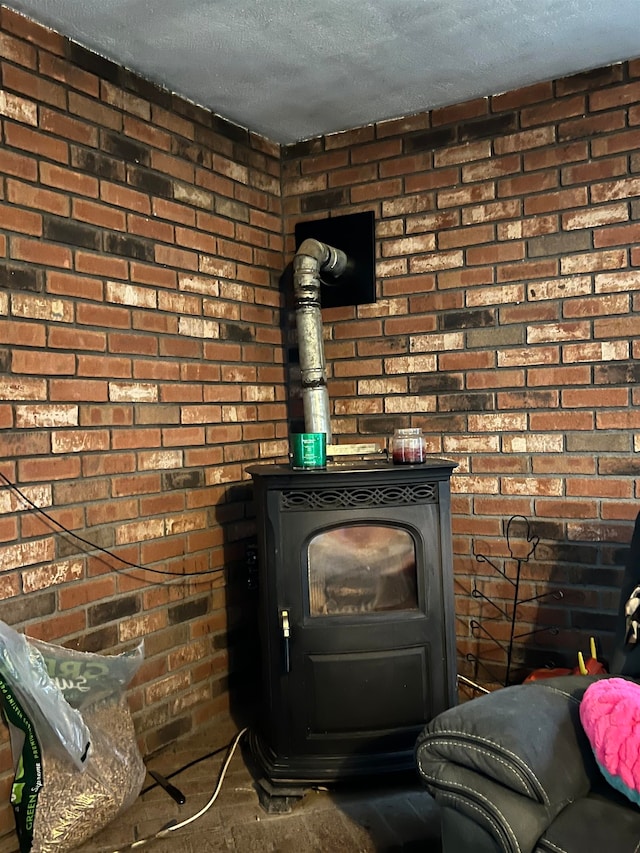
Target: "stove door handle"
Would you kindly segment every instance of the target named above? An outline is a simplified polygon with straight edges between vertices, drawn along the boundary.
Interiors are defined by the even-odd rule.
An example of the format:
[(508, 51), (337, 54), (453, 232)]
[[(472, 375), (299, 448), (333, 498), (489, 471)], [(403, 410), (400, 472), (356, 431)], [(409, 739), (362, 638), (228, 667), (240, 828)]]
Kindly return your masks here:
[(284, 665), (285, 673), (290, 673), (290, 650), (289, 646), (290, 638), (290, 632), (289, 611), (286, 609), (282, 609), (280, 615), (284, 644)]

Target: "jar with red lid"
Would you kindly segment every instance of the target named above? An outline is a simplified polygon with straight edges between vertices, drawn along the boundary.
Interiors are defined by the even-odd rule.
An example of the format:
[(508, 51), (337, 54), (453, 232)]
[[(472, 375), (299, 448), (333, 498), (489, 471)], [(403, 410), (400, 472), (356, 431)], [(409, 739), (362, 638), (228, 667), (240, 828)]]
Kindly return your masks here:
[(406, 429), (396, 429), (391, 440), (392, 460), (394, 464), (417, 464), (425, 462), (426, 458), (426, 451), (425, 442), (421, 428), (408, 428)]

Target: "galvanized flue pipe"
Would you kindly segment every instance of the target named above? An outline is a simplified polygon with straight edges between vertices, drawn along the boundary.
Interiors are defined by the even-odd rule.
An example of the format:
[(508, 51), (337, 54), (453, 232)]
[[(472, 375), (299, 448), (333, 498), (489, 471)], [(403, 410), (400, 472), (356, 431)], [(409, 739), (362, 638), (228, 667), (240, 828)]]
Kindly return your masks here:
[(293, 278), (304, 417), (306, 432), (326, 433), (327, 444), (331, 442), (331, 429), (328, 392), (327, 388), (320, 299), (321, 273), (326, 272), (337, 279), (348, 267), (348, 258), (344, 252), (310, 237), (302, 243), (293, 259)]

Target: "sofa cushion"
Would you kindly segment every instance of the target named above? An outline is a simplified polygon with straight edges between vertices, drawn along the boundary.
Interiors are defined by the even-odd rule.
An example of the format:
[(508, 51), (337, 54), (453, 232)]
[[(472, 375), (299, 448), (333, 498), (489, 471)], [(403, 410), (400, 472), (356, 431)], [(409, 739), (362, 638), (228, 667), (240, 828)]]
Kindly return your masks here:
[(610, 789), (612, 797), (608, 795), (590, 794), (566, 806), (549, 827), (535, 849), (535, 853), (561, 853), (566, 850), (575, 853), (603, 853), (608, 850), (614, 853), (637, 853), (640, 836), (640, 811), (630, 806), (624, 798), (617, 799), (614, 792)]

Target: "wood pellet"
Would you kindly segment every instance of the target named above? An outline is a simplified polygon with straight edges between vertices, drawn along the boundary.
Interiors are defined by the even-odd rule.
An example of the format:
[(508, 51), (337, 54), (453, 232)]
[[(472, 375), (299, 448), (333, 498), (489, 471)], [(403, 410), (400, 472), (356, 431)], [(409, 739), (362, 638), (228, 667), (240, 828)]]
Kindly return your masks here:
[(137, 745), (135, 731), (126, 700), (123, 696), (120, 700), (104, 700), (81, 711), (91, 735), (91, 746), (84, 771), (78, 771), (70, 761), (65, 761), (50, 752), (43, 751), (43, 786), (38, 800), (31, 853), (65, 853), (81, 844), (104, 827), (136, 800), (143, 783), (146, 771)]

